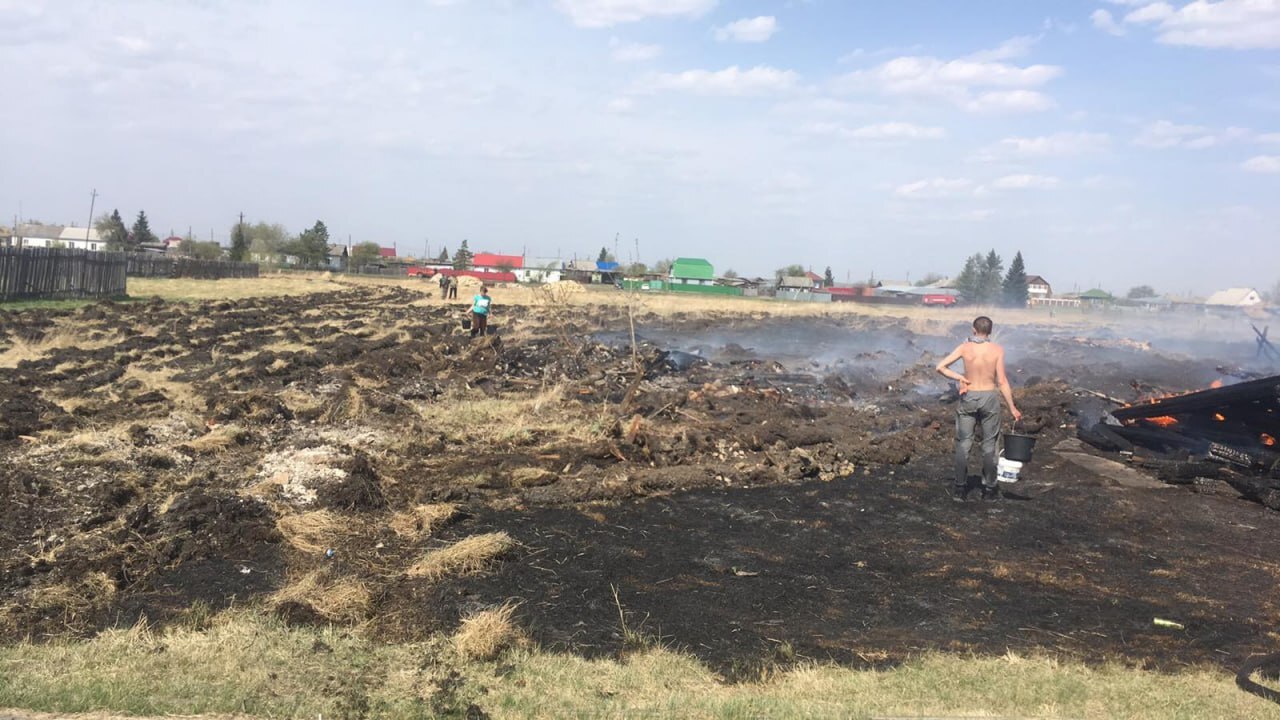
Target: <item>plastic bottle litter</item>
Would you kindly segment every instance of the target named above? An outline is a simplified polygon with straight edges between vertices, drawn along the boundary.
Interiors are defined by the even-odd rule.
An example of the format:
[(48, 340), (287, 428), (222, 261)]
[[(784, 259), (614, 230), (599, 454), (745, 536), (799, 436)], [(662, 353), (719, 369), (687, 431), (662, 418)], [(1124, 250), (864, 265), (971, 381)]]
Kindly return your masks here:
[(1164, 627), (1179, 630), (1185, 630), (1185, 626), (1183, 624), (1167, 619), (1157, 617), (1153, 619), (1153, 624), (1160, 627)]
[(336, 554), (334, 549), (330, 548), (325, 551), (325, 557), (328, 558), (333, 558)]

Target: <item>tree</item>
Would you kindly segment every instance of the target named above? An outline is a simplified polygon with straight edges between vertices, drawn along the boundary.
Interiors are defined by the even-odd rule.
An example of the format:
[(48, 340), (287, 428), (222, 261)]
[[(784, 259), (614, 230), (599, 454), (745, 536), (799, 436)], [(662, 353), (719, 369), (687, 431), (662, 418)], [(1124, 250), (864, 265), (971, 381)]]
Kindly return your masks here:
[(723, 273), (723, 277), (731, 279), (738, 278), (739, 274), (733, 269), (728, 269)]
[(835, 281), (831, 267), (827, 266), (825, 269), (823, 280), (823, 287), (829, 288), (835, 286)]
[(474, 255), (469, 249), (468, 244), (468, 240), (464, 239), (461, 245), (454, 255), (452, 262), (453, 268), (457, 270), (464, 270), (472, 267)]
[(1020, 251), (1017, 251), (1002, 284), (1002, 293), (1005, 304), (1010, 307), (1026, 307), (1028, 300), (1028, 285), (1023, 258)]
[(133, 226), (131, 234), (127, 243), (127, 247), (131, 250), (136, 250), (145, 245), (153, 245), (159, 242), (158, 237), (151, 231), (145, 212), (140, 210)]
[(915, 287), (923, 287), (931, 285), (939, 281), (946, 279), (942, 274), (931, 272), (925, 275), (914, 283)]
[(965, 299), (973, 303), (979, 302), (981, 298), (981, 280), (980, 273), (985, 264), (981, 254), (975, 254), (967, 258), (962, 270), (956, 278), (956, 288)]
[(312, 228), (304, 231), (293, 241), (287, 244), (285, 249), (287, 253), (297, 257), (300, 265), (307, 267), (320, 267), (327, 262), (329, 251), (329, 235), (326, 225), (318, 219)]
[(99, 232), (99, 237), (107, 243), (108, 251), (123, 251), (129, 243), (129, 233), (117, 209), (113, 209), (110, 215), (102, 215), (95, 222), (95, 229)]
[(999, 301), (1002, 293), (1003, 262), (993, 248), (984, 259), (979, 260), (978, 269), (977, 294), (977, 303), (982, 304), (992, 304)]
[(230, 252), (230, 260), (237, 262), (242, 262), (246, 260), (249, 252), (250, 240), (242, 220), (236, 224), (231, 233), (232, 241)]
[(602, 247), (598, 257), (597, 261), (602, 263), (611, 262), (615, 262), (615, 257), (606, 247)]
[(450, 262), (450, 255), (445, 246), (442, 246), (441, 251), (439, 255), (436, 259), (436, 264), (444, 264)]
[(644, 263), (639, 262), (634, 262), (627, 266), (624, 271), (624, 275), (631, 277), (647, 275), (648, 269)]
[(210, 260), (222, 259), (223, 249), (221, 245), (214, 241), (197, 241), (190, 237), (187, 237), (180, 242), (178, 246), (178, 253), (185, 256), (199, 259)]
[(774, 271), (779, 280), (784, 277), (793, 277), (805, 275), (806, 271), (803, 265), (797, 264), (792, 264)]
[(1156, 297), (1157, 293), (1151, 286), (1145, 285), (1141, 285), (1131, 288), (1128, 292), (1126, 297), (1129, 299), (1151, 298)]
[(361, 242), (352, 247), (350, 254), (349, 261), (350, 267), (357, 269), (366, 266), (374, 264), (380, 258), (380, 247), (377, 243), (371, 242)]
[(669, 275), (670, 272), (674, 264), (674, 261), (670, 259), (662, 259), (655, 263), (652, 268), (652, 272), (659, 275)]

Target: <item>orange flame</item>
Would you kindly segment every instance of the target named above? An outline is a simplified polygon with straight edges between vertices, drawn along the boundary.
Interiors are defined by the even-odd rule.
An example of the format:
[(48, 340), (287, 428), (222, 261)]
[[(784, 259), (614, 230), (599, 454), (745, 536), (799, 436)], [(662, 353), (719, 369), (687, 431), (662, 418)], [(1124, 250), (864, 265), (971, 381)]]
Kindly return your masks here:
[(1270, 435), (1262, 432), (1260, 439), (1265, 446), (1272, 447), (1276, 446), (1276, 439)]
[(1224, 386), (1224, 382), (1220, 379), (1212, 382), (1209, 387), (1211, 389), (1216, 389), (1220, 388)]
[(1155, 417), (1147, 418), (1147, 421), (1161, 427), (1167, 428), (1178, 424), (1178, 420), (1171, 416), (1159, 416)]
[(1226, 418), (1223, 414), (1219, 413), (1215, 413), (1214, 416), (1215, 420), (1220, 421), (1218, 422), (1223, 422), (1227, 419)]

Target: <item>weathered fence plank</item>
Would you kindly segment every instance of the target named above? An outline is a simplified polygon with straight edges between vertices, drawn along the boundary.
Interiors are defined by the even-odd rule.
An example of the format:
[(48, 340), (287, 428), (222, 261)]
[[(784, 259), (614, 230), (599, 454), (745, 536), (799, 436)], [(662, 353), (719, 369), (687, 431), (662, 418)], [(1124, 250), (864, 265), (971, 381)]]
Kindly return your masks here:
[(69, 249), (0, 247), (0, 300), (41, 299), (67, 299), (93, 297), (113, 297), (126, 295), (126, 257), (122, 254)]
[(259, 278), (259, 266), (255, 263), (245, 263), (215, 260), (207, 260), (151, 254), (134, 253), (128, 255), (127, 274), (132, 277), (190, 278), (201, 279), (246, 278)]

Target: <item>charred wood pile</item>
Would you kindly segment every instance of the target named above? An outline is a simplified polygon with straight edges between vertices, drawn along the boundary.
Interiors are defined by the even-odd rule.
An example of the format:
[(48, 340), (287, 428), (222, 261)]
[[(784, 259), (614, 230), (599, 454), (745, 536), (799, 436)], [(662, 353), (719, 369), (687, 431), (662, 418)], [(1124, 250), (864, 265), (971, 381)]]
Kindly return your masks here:
[(1172, 483), (1194, 483), (1218, 477), (1240, 493), (1275, 510), (1280, 510), (1280, 405), (1280, 375), (1184, 394), (1156, 398), (1112, 411), (1109, 420), (1079, 429), (1079, 438), (1099, 449), (1130, 455), (1136, 463), (1154, 469), (1162, 480)]

